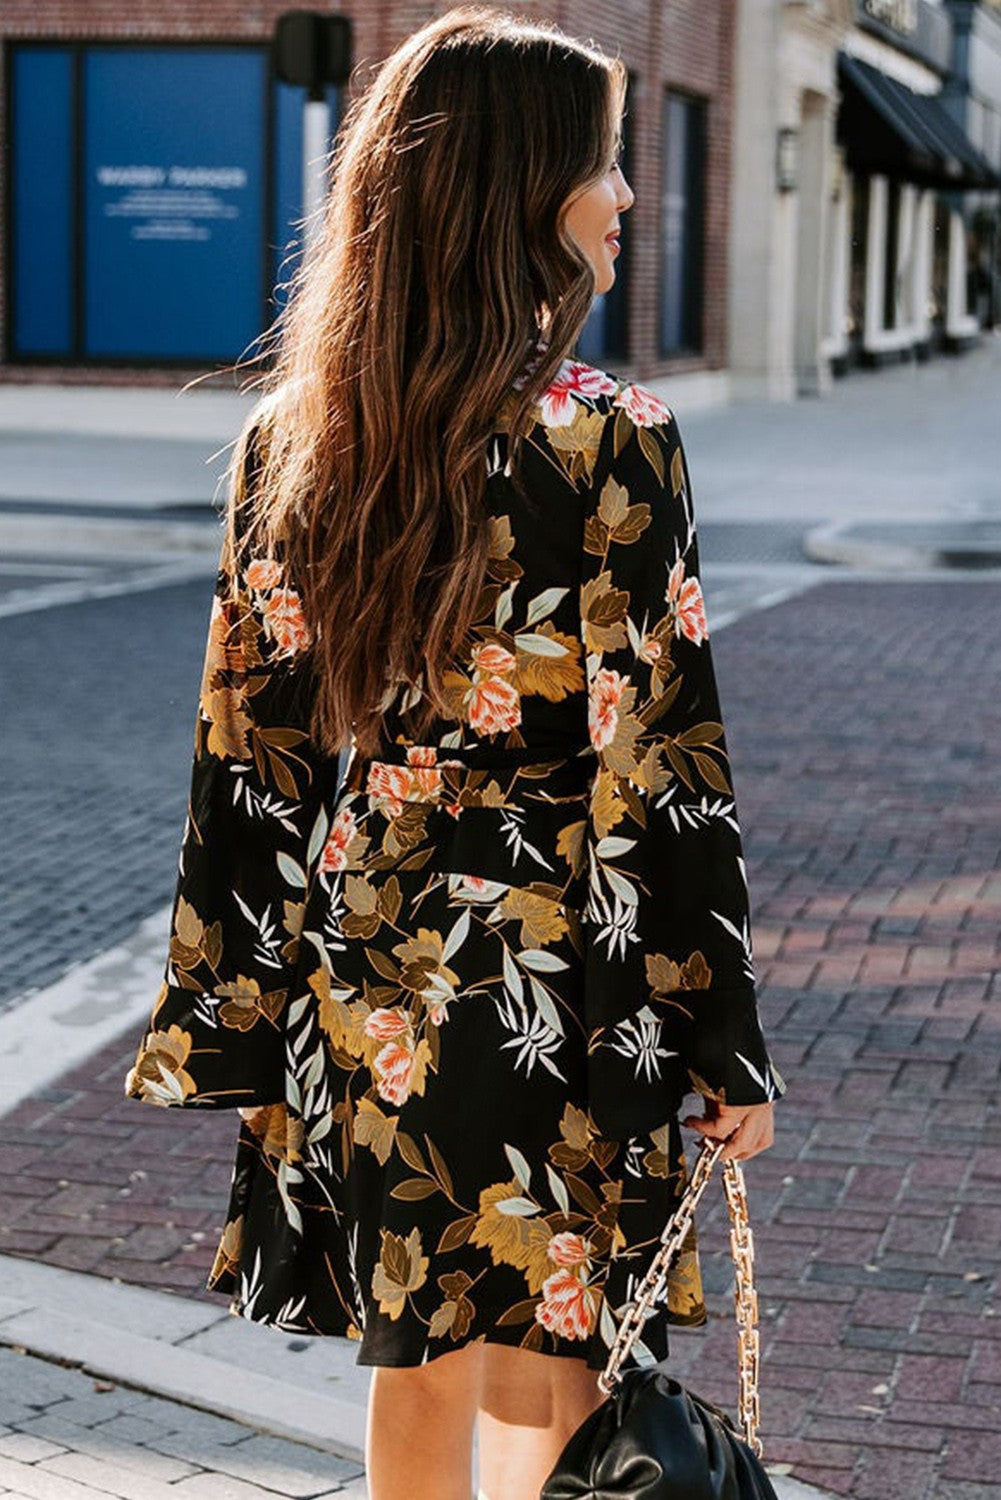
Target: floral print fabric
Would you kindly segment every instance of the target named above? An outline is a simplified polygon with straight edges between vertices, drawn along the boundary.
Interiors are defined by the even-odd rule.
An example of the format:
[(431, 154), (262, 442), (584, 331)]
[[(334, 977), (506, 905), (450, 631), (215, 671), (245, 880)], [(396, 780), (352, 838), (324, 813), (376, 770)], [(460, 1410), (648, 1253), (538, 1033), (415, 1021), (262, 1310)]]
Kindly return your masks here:
[[(384, 747), (375, 759), (351, 755), (344, 775), (308, 741), (308, 631), (283, 559), (223, 555), (210, 622), (169, 955), (149, 1026), (125, 1083), (126, 1095), (167, 1106), (239, 1108), (240, 1122), (228, 1219), (208, 1285), (231, 1295), (233, 1312), (284, 1328), (358, 1338), (360, 1363), (413, 1364), (478, 1336), (601, 1363), (686, 1179), (677, 1110), (690, 1089), (736, 1104), (777, 1098), (786, 1088), (768, 1056), (757, 1011), (744, 863), (702, 597), (688, 470), (673, 414), (651, 392), (569, 359), (535, 410), (522, 455), (527, 504), (511, 483), (504, 411), (488, 453), (491, 559), (475, 622), (449, 676), (450, 714), (418, 745), (407, 736), (405, 711), (421, 683), (407, 684), (387, 704)], [(664, 1358), (667, 1324), (705, 1321), (694, 1228), (634, 1359)]]

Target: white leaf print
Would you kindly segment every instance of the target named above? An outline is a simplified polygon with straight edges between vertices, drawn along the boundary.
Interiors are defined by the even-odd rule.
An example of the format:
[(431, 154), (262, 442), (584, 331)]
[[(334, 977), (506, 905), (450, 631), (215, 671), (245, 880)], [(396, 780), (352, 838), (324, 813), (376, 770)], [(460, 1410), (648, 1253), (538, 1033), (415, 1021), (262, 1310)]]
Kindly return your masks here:
[(240, 1309), (247, 1318), (254, 1318), (254, 1304), (262, 1289), (261, 1274), (261, 1251), (258, 1245), (249, 1282), (245, 1273), (242, 1274), (239, 1302)]
[(498, 597), (495, 609), (495, 626), (501, 630), (511, 617), (513, 610), (513, 595), (518, 580), (514, 580)]
[(467, 907), (460, 915), (454, 924), (443, 947), (443, 961), (447, 962), (460, 947), (468, 935), (471, 918), (470, 911)]
[(655, 1356), (649, 1348), (641, 1339), (637, 1338), (632, 1346), (631, 1353), (639, 1366), (646, 1367), (657, 1363)]
[(286, 882), (294, 887), (305, 889), (307, 882), (305, 873), (301, 865), (284, 851), (278, 851), (276, 857), (279, 868)]
[(513, 1034), (511, 1038), (501, 1044), (501, 1050), (519, 1048), (513, 1064), (517, 1070), (524, 1061), (526, 1077), (530, 1076), (537, 1061), (565, 1084), (567, 1079), (548, 1055), (558, 1050), (563, 1040), (547, 1026), (536, 1011), (529, 1020), (527, 1010), (516, 1011), (494, 994), (493, 999), (503, 1025)]
[[(312, 1016), (309, 1016), (303, 1029), (294, 1036), (290, 1034), (289, 1047), (291, 1057), (297, 1058), (309, 1040), (312, 1029)], [(310, 997), (302, 997), (307, 1004)]]
[(599, 1312), (599, 1327), (602, 1338), (607, 1347), (611, 1347), (614, 1342), (616, 1335), (615, 1325), (606, 1299), (602, 1297)]
[(552, 612), (569, 591), (566, 587), (552, 587), (545, 590), (533, 598), (529, 603), (526, 614), (526, 625), (531, 626)]
[(591, 940), (596, 944), (601, 941), (607, 942), (609, 959), (613, 958), (616, 947), (620, 950), (620, 956), (624, 959), (627, 943), (640, 941), (635, 931), (637, 915), (637, 906), (635, 901), (626, 904), (616, 895), (614, 906), (610, 906), (600, 889), (596, 880), (592, 879), (589, 885), (589, 895), (585, 910), (585, 916), (588, 923), (597, 925), (599, 929)]
[(505, 1151), (517, 1179), (526, 1190), (530, 1190), (530, 1180), (531, 1176), (529, 1164), (521, 1151), (511, 1144), (505, 1143)]
[(289, 1026), (295, 1026), (299, 1021), (313, 998), (311, 994), (298, 997), (290, 1006), (288, 1013), (288, 1022)]
[(284, 944), (285, 936), (284, 931), (279, 931), (272, 916), (270, 902), (265, 908), (261, 916), (257, 917), (235, 889), (233, 897), (241, 911), (255, 930), (255, 957), (263, 964), (276, 969), (281, 968), (280, 947)]
[(321, 807), (318, 812), (309, 840), (306, 858), (307, 864), (311, 864), (321, 851), (325, 844), (329, 826), (329, 819), (325, 808)]
[(635, 1059), (635, 1077), (637, 1081), (643, 1073), (649, 1082), (663, 1075), (658, 1060), (679, 1055), (658, 1045), (661, 1039), (661, 1022), (648, 1006), (642, 1006), (633, 1017), (628, 1017), (614, 1028), (611, 1039), (603, 1044), (620, 1055)]
[(273, 1320), (265, 1319), (263, 1321), (285, 1331), (296, 1332), (309, 1332), (309, 1325), (298, 1320), (306, 1302), (306, 1297), (304, 1294), (296, 1304), (290, 1297), (275, 1315)]
[(289, 1166), (288, 1162), (281, 1160), (278, 1167), (277, 1183), (289, 1225), (294, 1232), (301, 1235), (303, 1226), (300, 1211), (289, 1195), (289, 1184), (302, 1181), (301, 1174)]
[(533, 1216), (540, 1211), (539, 1205), (524, 1197), (519, 1196), (498, 1200), (494, 1206), (499, 1212), (511, 1216), (528, 1217)]
[(712, 915), (741, 943), (743, 951), (745, 976), (753, 983), (756, 978), (753, 962), (752, 946), (748, 920), (745, 916), (743, 929), (738, 929), (733, 922), (720, 913), (711, 910)]
[(559, 1207), (565, 1215), (569, 1215), (570, 1211), (569, 1197), (565, 1184), (550, 1164), (546, 1162), (546, 1171), (551, 1191)]
[(318, 1047), (309, 1061), (302, 1079), (302, 1089), (307, 1091), (315, 1086), (322, 1074), (324, 1062), (324, 1053), (322, 1047)]
[(288, 1107), (295, 1113), (301, 1113), (301, 1095), (297, 1081), (292, 1071), (286, 1070), (285, 1079), (285, 1090)]
[(555, 972), (565, 970), (569, 967), (568, 963), (557, 955), (540, 949), (525, 949), (518, 953), (518, 960), (525, 968), (539, 972)]
[(753, 1064), (739, 1052), (734, 1054), (751, 1075), (756, 1083), (763, 1088), (765, 1087), (765, 1079)]
[(617, 871), (609, 869), (605, 871), (607, 882), (619, 900), (629, 906), (638, 906), (639, 896), (636, 886), (628, 879)]
[(548, 1027), (561, 1036), (565, 1036), (565, 1030), (554, 1001), (542, 983), (530, 974), (530, 986), (540, 1015)]
[(514, 638), (516, 647), (524, 653), (553, 658), (562, 657), (568, 655), (568, 647), (558, 640), (538, 633), (518, 633)]
[(503, 953), (503, 975), (506, 987), (512, 997), (521, 1008), (525, 1008), (523, 981), (512, 956), (509, 948), (505, 945)]
[(607, 836), (597, 842), (596, 852), (601, 860), (622, 856), (635, 846), (635, 840), (614, 836)]
[(501, 820), (500, 829), (507, 837), (507, 846), (513, 849), (513, 860), (517, 861), (525, 854), (531, 857), (541, 866), (547, 870), (552, 871), (554, 866), (544, 858), (534, 846), (524, 841), (521, 829), (511, 813), (506, 813)]
[(239, 806), (241, 801), (249, 818), (270, 819), (280, 824), (290, 834), (299, 835), (293, 814), (300, 809), (298, 803), (289, 803), (270, 792), (260, 793), (254, 790), (246, 779), (247, 765), (237, 764), (228, 767), (235, 778), (233, 796), (233, 806)]
[(433, 998), (456, 999), (455, 990), (446, 977), (438, 973), (432, 973), (428, 978), (428, 982), (419, 992), (423, 998), (429, 999)]
[(312, 1145), (323, 1139), (329, 1132), (332, 1127), (333, 1121), (332, 1113), (328, 1110), (322, 1116), (306, 1138), (308, 1144)]

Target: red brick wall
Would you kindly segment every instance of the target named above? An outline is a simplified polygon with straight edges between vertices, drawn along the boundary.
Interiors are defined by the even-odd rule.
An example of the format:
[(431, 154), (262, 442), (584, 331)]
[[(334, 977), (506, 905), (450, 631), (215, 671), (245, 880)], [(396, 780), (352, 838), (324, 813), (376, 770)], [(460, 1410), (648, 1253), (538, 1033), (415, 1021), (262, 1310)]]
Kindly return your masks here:
[[(630, 298), (630, 357), (625, 371), (641, 381), (680, 370), (724, 367), (727, 358), (726, 300), (734, 0), (593, 0), (511, 0), (508, 8), (529, 16), (556, 21), (571, 33), (620, 54), (636, 80), (627, 101), (633, 124), (633, 190)], [(669, 86), (707, 98), (708, 118), (703, 354), (683, 360), (660, 359), (657, 350), (661, 115), (663, 92)], [(291, 0), (220, 0), (118, 0), (4, 0), (0, 15), (0, 40), (57, 38), (178, 39), (234, 40), (269, 36), (276, 15), (291, 7)], [(336, 8), (352, 17), (356, 52), (352, 90), (362, 88), (381, 59), (404, 37), (448, 5), (425, 0), (344, 0)], [(176, 383), (185, 373), (142, 370), (58, 370), (0, 363), (0, 380), (52, 380)], [(4, 236), (0, 234), (0, 327), (4, 326), (3, 277)], [(6, 173), (5, 143), (0, 138), (0, 173)], [(0, 133), (4, 116), (0, 98)]]

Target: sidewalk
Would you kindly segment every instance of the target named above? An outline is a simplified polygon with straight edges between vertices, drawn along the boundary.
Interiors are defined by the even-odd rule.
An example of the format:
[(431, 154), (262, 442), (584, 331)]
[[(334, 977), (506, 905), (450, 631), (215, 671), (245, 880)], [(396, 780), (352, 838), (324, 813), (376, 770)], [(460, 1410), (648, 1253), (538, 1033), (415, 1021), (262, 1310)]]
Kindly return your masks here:
[(366, 1490), (359, 1463), (251, 1430), (245, 1425), (201, 1410), (183, 1400), (169, 1401), (105, 1378), (5, 1348), (0, 1355), (0, 1494), (30, 1500), (96, 1500), (100, 1496), (131, 1500), (277, 1500), (281, 1498), (364, 1500)]

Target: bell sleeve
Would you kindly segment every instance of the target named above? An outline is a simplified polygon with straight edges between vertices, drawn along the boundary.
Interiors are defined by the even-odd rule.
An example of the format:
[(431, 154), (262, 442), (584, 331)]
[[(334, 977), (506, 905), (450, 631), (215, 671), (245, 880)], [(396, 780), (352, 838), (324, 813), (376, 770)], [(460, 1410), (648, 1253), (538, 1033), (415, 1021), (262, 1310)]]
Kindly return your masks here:
[[(172, 908), (169, 949), (147, 1029), (125, 1081), (125, 1096), (164, 1106), (252, 1107), (284, 1099), (284, 1017), (292, 985), (305, 908), (309, 864), (322, 852), (327, 833), (325, 801), (336, 775), (337, 757), (320, 756), (309, 738), (311, 679), (305, 662), (308, 639), (299, 597), (280, 558), (251, 556), (242, 538), (238, 502), (231, 499), (213, 592), (196, 719), (188, 801)], [(242, 436), (236, 466), (238, 494), (245, 494), (254, 470), (256, 447), (252, 429)]]
[(677, 425), (668, 407), (640, 387), (625, 386), (612, 400), (585, 515), (581, 611), (588, 684), (588, 739), (597, 761), (590, 785), (585, 836), (587, 892), (582, 922), (591, 1110), (599, 1130), (618, 1138), (657, 1127), (692, 1089), (727, 1105), (774, 1101), (786, 1088), (767, 1051), (758, 1013), (744, 856), (704, 607), (689, 472)]

